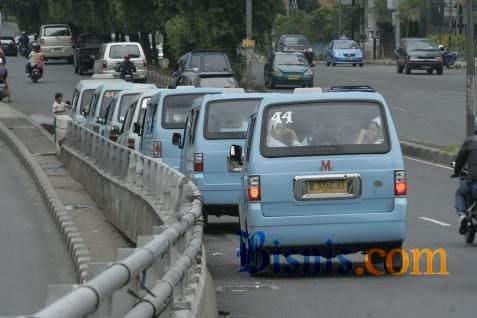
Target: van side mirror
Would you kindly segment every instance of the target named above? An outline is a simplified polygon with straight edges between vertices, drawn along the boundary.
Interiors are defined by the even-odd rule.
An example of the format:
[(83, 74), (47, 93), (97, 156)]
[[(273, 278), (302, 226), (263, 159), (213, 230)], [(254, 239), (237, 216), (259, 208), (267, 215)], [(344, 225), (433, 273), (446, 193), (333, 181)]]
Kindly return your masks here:
[(228, 158), (228, 168), (230, 172), (239, 172), (242, 170), (243, 164), (243, 154), (242, 147), (238, 145), (232, 145), (230, 148)]
[(181, 143), (182, 137), (180, 133), (173, 133), (172, 142), (175, 145), (179, 148), (182, 149), (182, 147)]
[(139, 123), (135, 122), (134, 124), (133, 122), (133, 133), (135, 133), (139, 135), (141, 135), (141, 125)]

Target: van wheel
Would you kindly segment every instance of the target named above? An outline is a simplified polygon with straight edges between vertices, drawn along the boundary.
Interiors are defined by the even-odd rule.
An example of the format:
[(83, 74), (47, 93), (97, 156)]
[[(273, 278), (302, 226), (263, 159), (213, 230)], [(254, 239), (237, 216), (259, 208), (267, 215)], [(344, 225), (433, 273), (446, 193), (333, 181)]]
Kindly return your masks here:
[(443, 73), (443, 67), (439, 67), (441, 68), (436, 69), (436, 71), (438, 75), (442, 75)]
[(411, 73), (411, 69), (409, 65), (407, 64), (409, 63), (405, 63), (404, 69), (405, 73), (405, 74), (409, 74)]
[(429, 69), (428, 71), (427, 69), (427, 74), (429, 74), (429, 75), (433, 73), (433, 69)]

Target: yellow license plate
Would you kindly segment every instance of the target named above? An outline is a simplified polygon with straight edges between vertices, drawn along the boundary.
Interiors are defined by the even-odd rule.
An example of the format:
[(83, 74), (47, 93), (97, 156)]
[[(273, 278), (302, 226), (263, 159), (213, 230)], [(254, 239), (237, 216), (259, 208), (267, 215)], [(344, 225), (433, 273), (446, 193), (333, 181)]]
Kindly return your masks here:
[(317, 180), (313, 181), (309, 181), (309, 186), (308, 186), (310, 195), (311, 194), (315, 194), (336, 193), (348, 193), (348, 181), (346, 180)]
[(291, 80), (299, 80), (300, 78), (300, 76), (298, 75), (292, 75), (288, 76), (288, 79)]

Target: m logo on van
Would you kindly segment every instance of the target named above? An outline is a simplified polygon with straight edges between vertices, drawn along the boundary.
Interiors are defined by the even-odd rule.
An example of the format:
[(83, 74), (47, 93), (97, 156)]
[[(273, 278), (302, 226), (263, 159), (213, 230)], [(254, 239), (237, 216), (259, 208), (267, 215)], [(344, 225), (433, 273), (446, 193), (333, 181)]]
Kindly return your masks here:
[(329, 160), (326, 161), (322, 160), (321, 163), (320, 171), (332, 171), (332, 168), (331, 161)]

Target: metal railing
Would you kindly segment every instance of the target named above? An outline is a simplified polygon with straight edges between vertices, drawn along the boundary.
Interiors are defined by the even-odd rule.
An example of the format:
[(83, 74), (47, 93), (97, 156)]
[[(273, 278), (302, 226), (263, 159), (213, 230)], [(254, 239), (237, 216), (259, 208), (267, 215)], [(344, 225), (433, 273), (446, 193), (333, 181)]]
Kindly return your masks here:
[[(62, 148), (72, 148), (121, 183), (127, 186), (138, 187), (152, 195), (162, 210), (166, 209), (170, 218), (164, 221), (164, 225), (155, 227), (152, 235), (146, 240), (139, 240), (138, 247), (122, 260), (108, 265), (106, 269), (86, 283), (75, 288), (70, 293), (36, 313), (32, 317), (84, 317), (90, 315), (97, 317), (166, 317), (179, 303), (184, 303), (187, 295), (193, 294), (194, 289), (191, 285), (196, 285), (200, 271), (206, 265), (199, 260), (203, 254), (202, 245), (203, 227), (200, 219), (202, 212), (202, 203), (199, 191), (195, 185), (179, 172), (158, 161), (115, 143), (71, 121)], [(187, 197), (186, 192), (191, 192)]]

